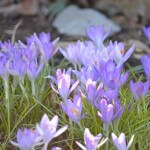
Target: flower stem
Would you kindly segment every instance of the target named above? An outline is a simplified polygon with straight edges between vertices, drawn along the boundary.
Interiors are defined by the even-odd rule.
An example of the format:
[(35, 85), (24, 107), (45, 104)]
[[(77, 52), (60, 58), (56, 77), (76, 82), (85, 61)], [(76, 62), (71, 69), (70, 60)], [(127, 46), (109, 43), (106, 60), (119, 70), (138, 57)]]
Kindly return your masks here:
[(10, 106), (9, 93), (9, 81), (8, 77), (4, 78), (3, 79), (4, 83), (5, 95), (5, 100), (6, 104), (5, 104), (7, 112), (7, 116), (8, 128), (8, 137), (9, 139), (10, 131)]
[(35, 83), (34, 81), (36, 80), (32, 80), (31, 82), (32, 86), (32, 95), (35, 96), (36, 96)]
[[(108, 139), (109, 141), (109, 129), (109, 125), (104, 124), (104, 130), (106, 134), (107, 135), (105, 135)], [(109, 142), (108, 140), (106, 143), (106, 150), (109, 150), (109, 143), (107, 142)]]

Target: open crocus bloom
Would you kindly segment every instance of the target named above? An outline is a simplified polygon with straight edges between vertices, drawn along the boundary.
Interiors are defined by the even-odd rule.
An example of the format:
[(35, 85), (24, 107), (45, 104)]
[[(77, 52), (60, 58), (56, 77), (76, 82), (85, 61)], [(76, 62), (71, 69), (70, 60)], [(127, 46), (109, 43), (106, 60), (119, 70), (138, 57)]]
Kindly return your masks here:
[(84, 142), (85, 146), (80, 143), (76, 141), (76, 142), (81, 149), (84, 150), (95, 150), (105, 143), (107, 140), (107, 138), (101, 142), (100, 141), (102, 137), (102, 134), (101, 133), (95, 136), (93, 136), (90, 132), (88, 128), (86, 128), (84, 132)]
[(81, 96), (75, 95), (73, 101), (73, 102), (69, 99), (64, 102), (66, 103), (61, 102), (61, 106), (63, 110), (67, 115), (70, 119), (77, 123), (79, 123), (81, 119), (85, 117), (86, 114), (82, 115), (81, 116), (82, 110), (82, 101), (80, 97)]
[(65, 73), (65, 69), (63, 72), (59, 69), (57, 69), (56, 73), (57, 79), (53, 78), (55, 77), (50, 76), (46, 77), (49, 78), (58, 86), (58, 90), (55, 89), (52, 83), (51, 85), (52, 89), (60, 95), (64, 101), (67, 100), (71, 92), (78, 86), (79, 82), (79, 80), (77, 80), (71, 87), (71, 69), (68, 69)]
[(121, 42), (118, 43), (116, 40), (113, 44), (110, 40), (110, 42), (107, 48), (108, 48), (109, 51), (114, 51), (114, 58), (113, 58), (116, 63), (118, 67), (122, 66), (123, 63), (127, 61), (130, 56), (131, 56), (134, 51), (135, 47), (135, 45), (133, 45), (125, 54), (125, 51), (124, 44)]
[(11, 145), (12, 144), (17, 147), (21, 149), (22, 150), (30, 150), (34, 149), (35, 146), (39, 143), (41, 139), (39, 134), (38, 134), (37, 130), (29, 129), (24, 128), (26, 129), (22, 130), (20, 128), (17, 132), (17, 143), (13, 141), (11, 141)]
[(43, 141), (43, 142), (47, 144), (48, 143), (54, 138), (60, 135), (61, 134), (68, 128), (67, 125), (63, 127), (57, 131), (58, 121), (58, 117), (57, 115), (52, 118), (52, 120), (49, 120), (48, 116), (45, 114), (44, 114), (41, 120), (40, 124), (37, 124), (37, 130), (41, 137)]
[(87, 34), (90, 39), (95, 43), (97, 47), (101, 49), (103, 45), (104, 40), (108, 37), (111, 31), (111, 29), (109, 29), (109, 31), (105, 33), (104, 26), (105, 25), (101, 25), (96, 27), (94, 26), (90, 26), (87, 30)]
[(112, 135), (112, 140), (117, 149), (118, 150), (128, 150), (130, 147), (133, 141), (134, 137), (134, 136), (133, 134), (127, 146), (126, 141), (125, 134), (123, 133), (120, 134), (118, 138), (113, 132)]
[(102, 99), (100, 102), (99, 107), (100, 112), (98, 112), (98, 115), (103, 122), (107, 125), (108, 125), (114, 120), (120, 117), (122, 114), (124, 110), (124, 109), (117, 101), (115, 105), (111, 104), (108, 104), (108, 103), (106, 99)]
[(130, 88), (134, 96), (135, 100), (137, 100), (141, 97), (144, 97), (148, 92), (150, 85), (149, 79), (148, 81), (144, 83), (142, 82), (138, 82), (134, 83), (132, 79), (130, 82)]

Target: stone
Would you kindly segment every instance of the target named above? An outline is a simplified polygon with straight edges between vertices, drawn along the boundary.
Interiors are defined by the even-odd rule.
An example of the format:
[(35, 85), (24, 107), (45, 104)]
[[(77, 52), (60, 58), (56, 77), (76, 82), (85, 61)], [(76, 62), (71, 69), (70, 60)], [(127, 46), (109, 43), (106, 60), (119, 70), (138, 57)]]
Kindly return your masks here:
[(150, 19), (150, 15), (149, 11), (150, 5), (150, 0), (94, 0), (94, 8), (99, 9), (101, 11), (107, 12), (107, 15), (112, 16), (117, 15), (115, 14), (123, 13), (124, 15), (132, 20), (135, 20), (137, 23), (139, 16), (142, 17), (142, 22), (146, 24), (148, 24), (148, 23)]
[(121, 29), (121, 27), (109, 19), (103, 14), (93, 9), (88, 8), (82, 9), (74, 5), (70, 5), (72, 6), (69, 6), (60, 13), (57, 15), (52, 24), (58, 31), (59, 33), (64, 34), (71, 36), (86, 36), (86, 29), (91, 25), (98, 26), (103, 24), (106, 28), (106, 32), (110, 27), (112, 30), (112, 34), (119, 32)]

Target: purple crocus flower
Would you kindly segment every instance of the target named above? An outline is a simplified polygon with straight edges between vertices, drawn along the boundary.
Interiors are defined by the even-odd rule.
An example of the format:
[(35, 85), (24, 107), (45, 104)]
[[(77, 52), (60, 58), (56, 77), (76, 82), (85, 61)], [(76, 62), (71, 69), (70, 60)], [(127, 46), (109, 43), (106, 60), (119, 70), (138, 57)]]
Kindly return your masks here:
[(119, 87), (120, 87), (121, 83), (121, 73), (122, 67), (118, 68), (116, 67), (115, 63), (111, 60), (107, 61), (109, 62), (102, 62), (100, 67), (99, 69), (99, 73), (101, 80), (106, 87), (110, 89), (114, 90)]
[(103, 122), (107, 125), (108, 125), (115, 119), (119, 118), (122, 114), (124, 110), (124, 108), (120, 107), (122, 106), (117, 103), (116, 105), (118, 107), (115, 107), (115, 105), (111, 104), (107, 104), (109, 103), (104, 99), (103, 98), (100, 102), (99, 107), (100, 113), (98, 110), (98, 115)]
[(144, 82), (138, 82), (134, 83), (132, 79), (130, 82), (130, 88), (132, 93), (133, 93), (135, 100), (139, 100), (140, 97), (144, 97), (148, 92), (149, 91), (150, 83), (148, 79), (148, 81), (143, 83)]
[(7, 63), (7, 68), (10, 74), (14, 76), (19, 77), (19, 79), (24, 80), (25, 75), (27, 70), (27, 66), (26, 62), (22, 61), (24, 60), (18, 59), (20, 60), (12, 59), (14, 60), (9, 60)]
[(34, 149), (36, 145), (40, 142), (41, 138), (40, 138), (38, 133), (37, 130), (29, 129), (24, 128), (26, 129), (22, 130), (20, 128), (17, 132), (17, 142), (11, 141), (11, 145), (12, 144), (17, 147), (21, 150), (29, 150)]
[(117, 149), (118, 150), (128, 150), (130, 147), (133, 141), (134, 137), (134, 135), (132, 135), (132, 136), (129, 142), (128, 141), (128, 145), (127, 146), (126, 141), (125, 134), (123, 133), (120, 134), (118, 138), (114, 133), (110, 134), (112, 135), (112, 140), (114, 144)]
[(42, 62), (38, 67), (37, 65), (34, 60), (33, 62), (32, 60), (32, 62), (28, 64), (27, 72), (28, 78), (31, 80), (29, 81), (34, 81), (38, 75), (41, 71), (44, 65)]
[(85, 117), (86, 114), (85, 114), (81, 116), (82, 110), (82, 101), (80, 97), (81, 96), (75, 95), (73, 99), (73, 102), (69, 99), (64, 102), (65, 103), (61, 102), (61, 106), (63, 110), (67, 115), (70, 119), (77, 123), (79, 123), (81, 119)]
[(95, 106), (95, 102), (100, 98), (102, 89), (103, 89), (103, 85), (101, 82), (97, 88), (96, 86), (96, 82), (91, 80), (92, 79), (88, 79), (86, 83), (86, 88), (87, 98), (88, 102), (94, 106)]
[(41, 53), (43, 57), (45, 63), (47, 64), (47, 63), (52, 56), (56, 53), (58, 49), (57, 46), (56, 46), (59, 40), (59, 38), (56, 39), (52, 42), (50, 42), (50, 40), (51, 38), (49, 33), (47, 34), (43, 32), (41, 34), (40, 32), (39, 38), (35, 33), (34, 35), (36, 42)]
[(114, 51), (114, 55), (113, 56), (114, 58), (113, 59), (117, 65), (119, 67), (123, 65), (123, 63), (127, 61), (130, 56), (131, 56), (134, 51), (135, 47), (135, 45), (133, 45), (125, 54), (125, 48), (123, 43), (121, 42), (118, 43), (116, 40), (113, 44), (110, 40), (110, 42), (107, 48), (109, 51)]
[(59, 49), (63, 56), (67, 59), (73, 64), (75, 65), (79, 65), (80, 66), (82, 62), (81, 63), (82, 58), (82, 54), (85, 48), (85, 46), (83, 42), (79, 41), (75, 44), (69, 44), (66, 49), (67, 50), (64, 50), (60, 48)]
[(147, 39), (150, 41), (150, 26), (148, 27), (144, 26), (143, 29), (143, 31)]
[(83, 150), (95, 150), (104, 144), (107, 140), (108, 139), (103, 140), (100, 144), (101, 137), (102, 139), (102, 134), (101, 133), (95, 136), (93, 136), (90, 132), (88, 128), (85, 128), (84, 135), (84, 142), (85, 146), (80, 143), (76, 141), (77, 145)]
[[(0, 56), (0, 69), (1, 67), (0, 71), (0, 75), (3, 79), (8, 78), (9, 74), (8, 69), (6, 66), (7, 62), (8, 62), (7, 58), (4, 57), (6, 56)], [(1, 55), (1, 54), (0, 53), (0, 55)], [(3, 54), (2, 53), (2, 55), (3, 55)]]
[(100, 109), (99, 108), (99, 106), (101, 99), (107, 99), (107, 101), (110, 105), (111, 104), (115, 101), (116, 102), (117, 101), (118, 103), (118, 98), (119, 90), (117, 88), (114, 90), (110, 90), (112, 89), (106, 88), (105, 90), (101, 88), (101, 90), (100, 88), (98, 95), (99, 93), (99, 97), (97, 101), (97, 98), (95, 102), (94, 100), (95, 104), (94, 102), (96, 108)]
[(57, 131), (58, 121), (58, 117), (57, 115), (52, 118), (52, 120), (49, 120), (48, 116), (45, 114), (44, 114), (41, 120), (40, 124), (37, 124), (36, 128), (41, 137), (43, 142), (44, 142), (44, 145), (43, 150), (47, 150), (48, 143), (54, 138), (58, 136), (64, 132), (68, 127), (67, 125), (61, 128)]
[(144, 70), (145, 73), (149, 80), (150, 78), (150, 64), (149, 66), (150, 62), (150, 54), (146, 55), (141, 58), (141, 60)]
[(53, 78), (55, 77), (49, 76), (46, 78), (50, 78), (53, 82), (54, 80), (54, 83), (58, 86), (58, 90), (57, 91), (51, 83), (51, 85), (52, 89), (60, 95), (64, 101), (67, 100), (71, 92), (78, 86), (79, 82), (79, 80), (78, 80), (73, 84), (71, 88), (70, 89), (71, 83), (71, 69), (68, 69), (65, 73), (65, 69), (63, 72), (59, 69), (57, 69), (56, 74), (57, 79)]
[(104, 25), (99, 25), (101, 26), (93, 27), (95, 26), (90, 26), (87, 30), (87, 34), (90, 39), (94, 42), (95, 42), (96, 46), (101, 49), (103, 45), (104, 40), (107, 38), (111, 31), (111, 29), (108, 29), (110, 30), (106, 33), (105, 34)]
[(81, 68), (81, 70), (80, 71), (74, 70), (73, 69), (73, 73), (75, 73), (75, 74), (84, 86), (85, 85), (86, 85), (87, 80), (90, 79), (93, 81), (97, 81), (99, 78), (99, 74), (95, 67), (93, 66), (88, 65), (85, 67)]

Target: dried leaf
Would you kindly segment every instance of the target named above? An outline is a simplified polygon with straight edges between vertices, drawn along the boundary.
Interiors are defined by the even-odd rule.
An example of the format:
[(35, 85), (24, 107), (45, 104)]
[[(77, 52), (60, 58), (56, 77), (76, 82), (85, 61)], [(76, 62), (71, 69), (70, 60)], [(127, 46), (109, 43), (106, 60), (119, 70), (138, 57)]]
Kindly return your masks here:
[(0, 14), (4, 15), (5, 16), (14, 15), (14, 16), (19, 14), (22, 15), (36, 15), (38, 12), (38, 1), (36, 0), (23, 0), (18, 4), (13, 4), (13, 3), (10, 5), (4, 7), (0, 7)]

